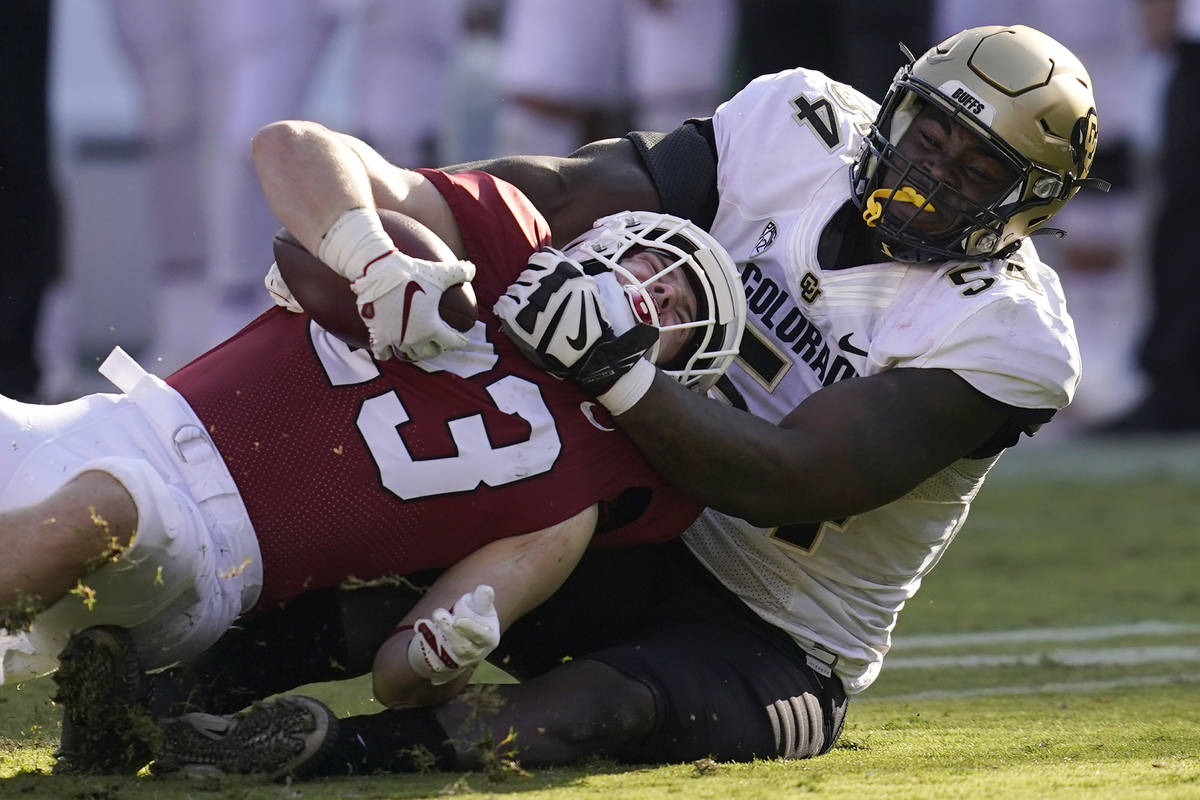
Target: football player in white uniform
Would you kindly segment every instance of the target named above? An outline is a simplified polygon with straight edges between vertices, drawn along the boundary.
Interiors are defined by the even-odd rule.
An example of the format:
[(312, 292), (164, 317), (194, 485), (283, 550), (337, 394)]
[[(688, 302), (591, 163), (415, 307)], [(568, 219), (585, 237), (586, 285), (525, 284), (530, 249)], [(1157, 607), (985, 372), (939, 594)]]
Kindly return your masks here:
[[(830, 750), (840, 732), (849, 696), (865, 690), (878, 675), (899, 613), (964, 524), (971, 502), (999, 455), (1070, 402), (1081, 372), (1078, 347), (1057, 277), (1029, 241), (1082, 186), (1106, 184), (1088, 177), (1099, 131), (1090, 78), (1078, 60), (1058, 42), (1026, 26), (993, 26), (962, 31), (900, 68), (882, 105), (820, 73), (798, 68), (755, 80), (707, 119), (691, 120), (669, 134), (639, 133), (586, 146), (568, 158), (520, 157), (474, 163), (520, 186), (549, 218), (557, 240), (568, 240), (599, 214), (625, 208), (671, 211), (708, 227), (738, 263), (750, 310), (739, 358), (711, 399), (688, 393), (639, 359), (597, 398), (660, 471), (710, 507), (679, 544), (588, 554), (560, 592), (507, 632), (497, 652), (523, 683), (500, 688), (508, 702), (486, 724), (498, 735), (517, 730), (516, 747), (524, 764), (560, 763), (597, 753), (640, 762), (815, 756)], [(579, 282), (534, 265), (498, 310), (513, 337), (536, 359), (553, 333), (553, 320)], [(463, 742), (444, 743), (474, 711), (458, 701), (426, 713), (427, 733), (408, 735), (438, 752), (443, 767), (477, 767), (480, 755)], [(595, 361), (584, 356), (553, 362), (555, 374), (588, 386)]]
[[(659, 469), (711, 506), (684, 537), (690, 552), (764, 620), (790, 634), (816, 674), (837, 676), (848, 695), (865, 690), (879, 673), (898, 614), (961, 528), (984, 478), (1001, 453), (1070, 402), (1082, 365), (1056, 273), (1039, 259), (1031, 239), (1081, 186), (1106, 184), (1087, 177), (1099, 132), (1091, 82), (1083, 65), (1063, 46), (1032, 28), (995, 26), (971, 29), (951, 37), (899, 71), (881, 108), (853, 88), (800, 68), (758, 78), (717, 110), (711, 121), (692, 121), (666, 136), (634, 134), (619, 142), (599, 143), (552, 167), (585, 192), (580, 172), (628, 162), (631, 141), (658, 195), (640, 199), (701, 220), (738, 261), (750, 308), (740, 356), (721, 385), (724, 404), (678, 392), (650, 368), (635, 367), (601, 399)], [(556, 200), (562, 214), (579, 213), (570, 201), (600, 202), (593, 192)], [(828, 736), (819, 748), (796, 742), (794, 752), (814, 754), (833, 743)], [(572, 229), (561, 216), (550, 218), (558, 236)], [(788, 727), (770, 707), (764, 717), (781, 730)]]

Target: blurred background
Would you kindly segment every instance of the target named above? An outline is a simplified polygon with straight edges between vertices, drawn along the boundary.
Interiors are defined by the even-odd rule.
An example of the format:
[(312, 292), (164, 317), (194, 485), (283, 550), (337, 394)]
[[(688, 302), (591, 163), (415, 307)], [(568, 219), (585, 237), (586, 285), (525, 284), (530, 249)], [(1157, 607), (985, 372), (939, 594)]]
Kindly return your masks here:
[(795, 66), (816, 67), (880, 100), (901, 59), (899, 41), (918, 53), (950, 33), (972, 25), (1025, 23), (1046, 31), (1076, 52), (1093, 76), (1101, 123), (1100, 152), (1092, 174), (1113, 181), (1111, 194), (1083, 193), (1056, 218), (1070, 237), (1037, 239), (1040, 250), (1062, 277), (1081, 341), (1085, 370), (1077, 400), (1035, 441), (1136, 432), (1175, 433), (1200, 429), (1200, 323), (1192, 309), (1185, 236), (1197, 210), (1197, 127), (1200, 0), (908, 0), (902, 4), (859, 0), (47, 0), (5, 0), (0, 168), (5, 266), (0, 292), (0, 394), (52, 403), (109, 387), (94, 370), (115, 344), (163, 376), (234, 332), (268, 305), (261, 283), (278, 225), (266, 208), (249, 162), (249, 138), (263, 124), (282, 118), (308, 118), (359, 136), (403, 166), (439, 165), (510, 153), (566, 154), (584, 142), (637, 129), (669, 130), (690, 116), (704, 116), (754, 76)]

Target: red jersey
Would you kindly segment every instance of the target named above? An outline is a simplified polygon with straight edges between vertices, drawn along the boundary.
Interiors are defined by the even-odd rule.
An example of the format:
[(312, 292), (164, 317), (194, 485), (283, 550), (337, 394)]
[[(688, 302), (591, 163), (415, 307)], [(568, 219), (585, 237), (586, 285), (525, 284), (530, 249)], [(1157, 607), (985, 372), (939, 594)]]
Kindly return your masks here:
[(600, 501), (611, 513), (609, 530), (602, 524), (594, 544), (623, 545), (665, 540), (680, 534), (697, 516), (701, 506), (665, 485), (602, 408), (572, 385), (549, 376), (529, 363), (500, 331), (491, 307), (526, 265), (529, 254), (549, 240), (548, 224), (516, 188), (487, 174), (423, 171), (449, 202), (477, 271), (473, 284), (480, 315), (467, 347), (415, 365), (392, 360), (377, 362), (323, 330), (310, 316), (272, 308), (234, 336), (167, 378), (203, 420), (239, 488), (260, 543), (264, 575), (260, 607), (353, 577), (369, 579), (449, 566), (491, 540), (547, 528)]

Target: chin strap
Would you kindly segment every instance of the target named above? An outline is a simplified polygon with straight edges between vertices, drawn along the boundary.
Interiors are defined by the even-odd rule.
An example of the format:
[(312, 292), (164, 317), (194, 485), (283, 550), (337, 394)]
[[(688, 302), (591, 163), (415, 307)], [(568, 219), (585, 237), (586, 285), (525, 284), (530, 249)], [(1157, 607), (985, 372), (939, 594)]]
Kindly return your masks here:
[(868, 227), (874, 227), (882, 214), (883, 208), (879, 198), (887, 196), (893, 201), (906, 202), (918, 207), (920, 211), (936, 212), (934, 206), (928, 203), (927, 198), (910, 186), (904, 186), (895, 190), (884, 188), (877, 189), (865, 199), (865, 209), (861, 215)]
[(1030, 232), (1026, 235), (1029, 237), (1050, 235), (1060, 239), (1067, 237), (1067, 232), (1062, 229), (1048, 227), (1044, 227)]
[(1087, 177), (1089, 178), (1078, 179), (1071, 182), (1072, 186), (1083, 188), (1088, 188), (1095, 189), (1107, 193), (1111, 188), (1111, 182), (1101, 178)]

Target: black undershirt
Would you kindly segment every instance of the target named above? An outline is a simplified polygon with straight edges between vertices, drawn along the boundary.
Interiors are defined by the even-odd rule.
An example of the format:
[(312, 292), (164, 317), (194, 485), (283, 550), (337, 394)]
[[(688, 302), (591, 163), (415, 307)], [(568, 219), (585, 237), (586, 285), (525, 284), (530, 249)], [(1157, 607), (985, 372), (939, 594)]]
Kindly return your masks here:
[(819, 239), (817, 252), (818, 262), (824, 270), (836, 270), (868, 264), (884, 263), (891, 260), (881, 250), (875, 237), (861, 220), (858, 208), (853, 202), (847, 201), (833, 216), (822, 231)]

